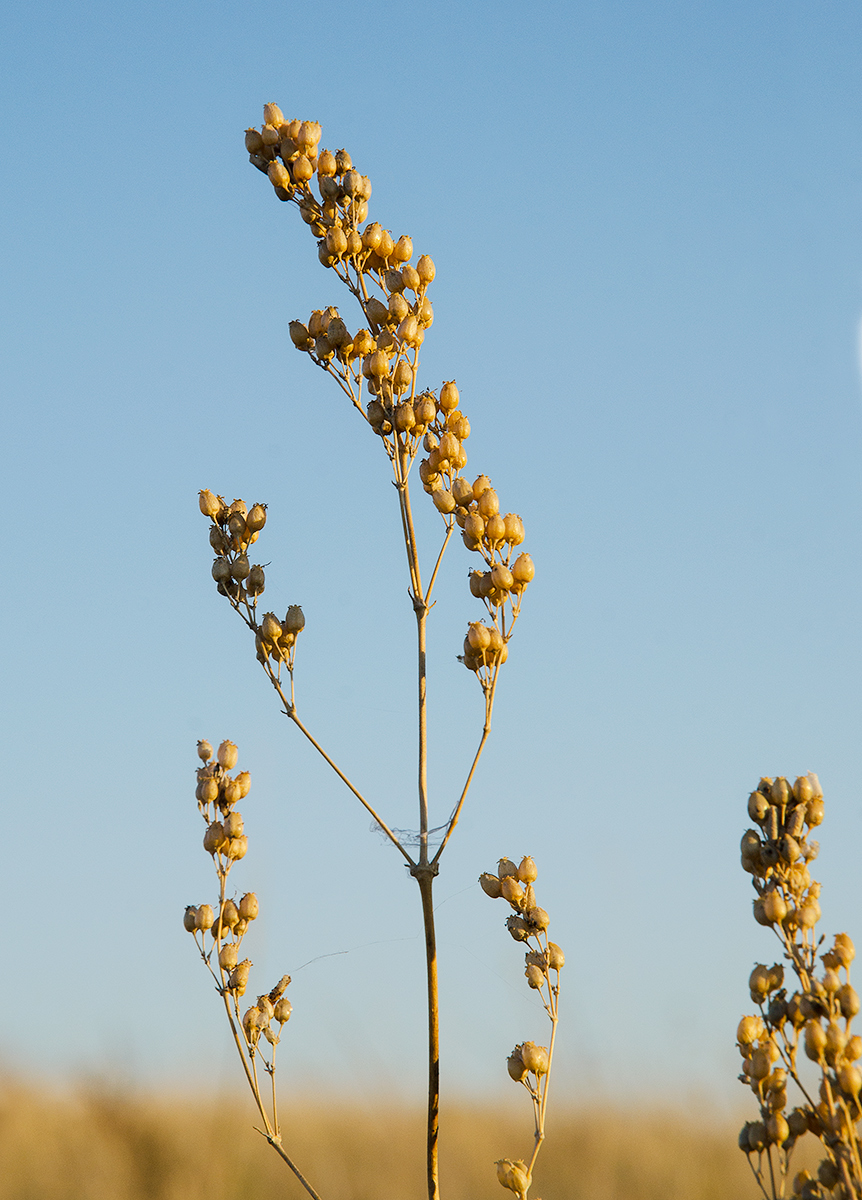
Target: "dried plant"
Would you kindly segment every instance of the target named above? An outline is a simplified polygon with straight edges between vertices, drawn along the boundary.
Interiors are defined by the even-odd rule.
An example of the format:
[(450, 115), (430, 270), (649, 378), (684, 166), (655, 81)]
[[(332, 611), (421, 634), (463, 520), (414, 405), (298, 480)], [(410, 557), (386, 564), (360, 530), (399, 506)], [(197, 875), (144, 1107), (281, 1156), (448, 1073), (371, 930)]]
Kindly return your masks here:
[[(327, 762), (403, 857), (420, 890), (426, 951), (428, 1012), (427, 1186), (430, 1200), (438, 1198), (439, 1047), (437, 960), (432, 891), (442, 855), (456, 826), (489, 735), (499, 675), (534, 567), (530, 556), (518, 550), (524, 539), (524, 526), (517, 513), (504, 513), (488, 475), (480, 474), (471, 483), (463, 474), (470, 428), (455, 381), (444, 382), (438, 390), (418, 390), (419, 351), (435, 316), (427, 293), (437, 271), (424, 253), (415, 263), (412, 239), (367, 222), (371, 183), (354, 169), (349, 153), (319, 149), (321, 130), (316, 122), (287, 121), (276, 104), (265, 105), (263, 127), (245, 132), (250, 161), (267, 175), (279, 200), (295, 203), (316, 241), (319, 261), (336, 275), (360, 307), (362, 326), (353, 333), (334, 306), (314, 310), (307, 322), (290, 321), (292, 344), (334, 379), (361, 416), (363, 432), (378, 437), (395, 485), (409, 576), (409, 598), (416, 622), (418, 650), (418, 831), (415, 841), (391, 827), (307, 728), (299, 716), (295, 675), (298, 638), (306, 623), (301, 607), (291, 604), (283, 617), (259, 610), (266, 583), (264, 568), (248, 557), (268, 519), (265, 505), (225, 500), (206, 488), (199, 495), (200, 510), (210, 519), (209, 540), (215, 556), (211, 571), (217, 587), (254, 636), (255, 653), (288, 718)], [(240, 1017), (238, 1001), (247, 983), (249, 960), (237, 961), (245, 925), (240, 900), (238, 922), (225, 887), (231, 866), (245, 851), (241, 819), (232, 807), (239, 779), (230, 780), (234, 751), (224, 742), (213, 762), (208, 743), (198, 745), (204, 765), (198, 769), (198, 801), (208, 826), (204, 844), (216, 866), (220, 891), (218, 918), (207, 905), (187, 909), (186, 920), (217, 983), (263, 1124), (262, 1133), (290, 1165), (310, 1195), (317, 1195), (281, 1146), (275, 1088), (276, 1024), (291, 1010), (283, 995), (288, 977)], [(470, 595), (484, 607), (484, 619), (469, 622), (459, 659), (478, 681), (483, 699), (480, 739), (460, 792), (449, 800), (449, 816), (436, 829), (429, 826), (426, 625), (444, 555), (455, 530), (481, 562), (468, 576)], [(557, 1016), (561, 951), (546, 941), (546, 915), (531, 902), (523, 911), (511, 897), (525, 935), (538, 947), (528, 952), (528, 981), (541, 995), (553, 1027), (546, 1063), (549, 1069)], [(440, 516), (443, 532), (425, 570), (414, 525), (410, 487), (417, 458), (419, 483)], [(543, 1137), (548, 1078), (539, 1048), (524, 1042), (521, 1079), (534, 1100), (537, 1140), (530, 1168)], [(530, 1170), (501, 1159), (500, 1182), (523, 1198), (527, 1196)], [(271, 1097), (265, 1102), (257, 1074), (259, 1066), (272, 1078)], [(500, 886), (520, 888), (515, 867)], [(208, 952), (203, 941), (208, 928), (215, 941)], [(218, 975), (211, 966), (215, 946)], [(362, 404), (363, 384), (371, 398)]]
[(528, 1164), (521, 1160), (502, 1159), (496, 1163), (499, 1182), (518, 1196), (520, 1200), (525, 1200), (532, 1180), (532, 1172), (545, 1135), (545, 1118), (557, 1027), (561, 972), (566, 958), (560, 946), (548, 940), (549, 916), (546, 910), (538, 905), (533, 885), (537, 877), (537, 867), (532, 857), (526, 855), (518, 865), (506, 858), (499, 860), (497, 874), (485, 873), (478, 880), (484, 892), (492, 898), (505, 898), (514, 912), (505, 922), (513, 939), (526, 945), (525, 974), (529, 987), (539, 994), (551, 1024), (551, 1032), (548, 1047), (540, 1046), (531, 1041), (518, 1044), (508, 1058), (507, 1065), (510, 1078), (523, 1085), (531, 1097), (534, 1119), (534, 1147)]
[[(820, 846), (808, 836), (823, 820), (824, 800), (817, 776), (811, 772), (790, 784), (786, 778), (763, 778), (748, 800), (748, 813), (759, 829), (748, 829), (741, 840), (742, 866), (752, 877), (755, 890), (754, 915), (758, 923), (774, 929), (795, 978), (792, 987), (785, 986), (785, 966), (757, 964), (749, 979), (750, 994), (760, 1013), (743, 1017), (737, 1029), (737, 1044), (744, 1061), (740, 1079), (752, 1089), (760, 1105), (760, 1120), (746, 1123), (738, 1136), (763, 1196), (774, 1199), (790, 1195), (806, 1200), (830, 1197), (858, 1200), (862, 1197), (862, 1166), (857, 1125), (862, 1115), (862, 1072), (856, 1064), (862, 1056), (862, 1037), (851, 1033), (852, 1020), (860, 1010), (859, 996), (850, 981), (850, 966), (856, 951), (847, 933), (836, 934), (831, 949), (819, 955), (823, 968), (818, 975), (817, 958), (825, 938), (815, 933), (820, 917), (820, 884), (811, 878), (809, 865), (816, 857)], [(798, 1141), (809, 1132), (819, 1139), (825, 1152), (815, 1179), (807, 1169), (797, 1172), (790, 1185), (791, 1157)], [(787, 1114), (788, 1084), (794, 1084), (801, 1102)]]

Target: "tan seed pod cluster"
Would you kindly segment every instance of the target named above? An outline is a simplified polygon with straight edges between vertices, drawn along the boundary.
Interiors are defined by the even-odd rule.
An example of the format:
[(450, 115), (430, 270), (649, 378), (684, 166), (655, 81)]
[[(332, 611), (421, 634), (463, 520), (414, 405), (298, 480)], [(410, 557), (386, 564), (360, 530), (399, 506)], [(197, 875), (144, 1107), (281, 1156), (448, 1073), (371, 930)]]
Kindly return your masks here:
[[(748, 815), (757, 827), (748, 829), (741, 840), (741, 860), (755, 888), (754, 915), (758, 923), (772, 928), (782, 943), (785, 959), (793, 970), (795, 988), (788, 988), (784, 963), (756, 965), (749, 976), (749, 992), (761, 1015), (743, 1017), (737, 1028), (737, 1044), (742, 1060), (740, 1079), (752, 1089), (760, 1106), (760, 1121), (747, 1122), (739, 1136), (739, 1146), (747, 1155), (766, 1195), (770, 1186), (782, 1195), (795, 1142), (809, 1131), (821, 1139), (825, 1152), (816, 1180), (805, 1170), (793, 1179), (793, 1195), (804, 1200), (822, 1197), (840, 1181), (848, 1195), (862, 1195), (857, 1124), (862, 1116), (862, 1073), (855, 1064), (862, 1055), (862, 1037), (852, 1033), (851, 1024), (861, 1005), (849, 978), (849, 968), (856, 951), (848, 934), (836, 934), (831, 948), (817, 957), (823, 941), (814, 931), (820, 917), (820, 884), (811, 878), (809, 867), (819, 848), (808, 836), (823, 820), (823, 794), (817, 776), (810, 772), (791, 783), (787, 778), (762, 778), (747, 800)], [(799, 1075), (801, 1052), (820, 1072), (819, 1101), (812, 1103)], [(773, 1180), (759, 1159), (772, 1146), (781, 1150)], [(788, 1112), (788, 1084), (801, 1088), (803, 1103)]]

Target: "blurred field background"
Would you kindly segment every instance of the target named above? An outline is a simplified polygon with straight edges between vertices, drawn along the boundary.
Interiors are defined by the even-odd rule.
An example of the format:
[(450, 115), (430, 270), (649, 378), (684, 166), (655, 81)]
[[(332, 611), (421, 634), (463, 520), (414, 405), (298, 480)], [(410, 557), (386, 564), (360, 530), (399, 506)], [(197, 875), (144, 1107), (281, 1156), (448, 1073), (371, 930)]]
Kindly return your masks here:
[[(253, 1129), (249, 1101), (236, 1095), (163, 1098), (85, 1085), (62, 1095), (7, 1082), (0, 1089), (0, 1200), (265, 1200), (278, 1196), (302, 1198), (305, 1192)], [(668, 1108), (650, 1112), (597, 1106), (554, 1112), (535, 1177), (535, 1196), (564, 1200), (730, 1200), (756, 1194), (747, 1164), (735, 1144), (738, 1124), (727, 1117), (693, 1116)], [(325, 1200), (406, 1200), (423, 1196), (423, 1112), (380, 1100), (380, 1107), (312, 1104), (287, 1107), (282, 1124), (286, 1147)], [(485, 1105), (443, 1109), (442, 1184), (447, 1200), (499, 1200), (503, 1193), (495, 1178), (494, 1160), (526, 1154), (531, 1136), (527, 1114)]]

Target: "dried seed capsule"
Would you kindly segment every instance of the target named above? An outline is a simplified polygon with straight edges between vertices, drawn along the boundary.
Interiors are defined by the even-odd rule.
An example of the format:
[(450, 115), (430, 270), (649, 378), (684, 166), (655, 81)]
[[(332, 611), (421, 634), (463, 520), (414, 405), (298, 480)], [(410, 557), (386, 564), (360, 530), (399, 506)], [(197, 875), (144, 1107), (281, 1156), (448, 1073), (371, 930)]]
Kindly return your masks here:
[(780, 857), (786, 864), (791, 864), (798, 860), (801, 852), (798, 844), (794, 837), (787, 834), (780, 838), (778, 844), (778, 848)]
[(384, 262), (392, 256), (395, 244), (389, 231), (384, 229), (378, 246), (376, 252)]
[(805, 1026), (804, 1035), (805, 1051), (808, 1057), (816, 1062), (820, 1060), (826, 1047), (827, 1037), (825, 1032), (819, 1022), (815, 1020), (808, 1020)]
[(759, 1002), (766, 997), (770, 989), (770, 979), (768, 970), (764, 965), (758, 964), (751, 973), (749, 980), (749, 987), (752, 997), (755, 1002)]
[(265, 588), (265, 574), (263, 568), (259, 565), (255, 564), (251, 568), (246, 584), (246, 589), (251, 596), (256, 596), (262, 593)]
[(549, 1062), (548, 1051), (546, 1047), (539, 1046), (532, 1042), (525, 1042), (521, 1047), (521, 1058), (528, 1071), (539, 1076), (547, 1074)]
[(507, 1069), (508, 1073), (513, 1080), (520, 1083), (528, 1074), (528, 1070), (521, 1057), (521, 1045), (517, 1045), (507, 1059)]
[(243, 818), (239, 812), (234, 811), (228, 813), (225, 818), (223, 824), (225, 835), (229, 838), (233, 838), (241, 836), (243, 832)]
[(217, 754), (217, 760), (220, 766), (225, 770), (231, 770), (235, 767), (238, 756), (238, 750), (236, 745), (229, 740), (225, 740), (220, 744)]
[(223, 945), (219, 951), (218, 960), (219, 966), (224, 970), (230, 972), (236, 967), (238, 960), (238, 952), (239, 948), (236, 942), (228, 942)]
[(832, 952), (844, 967), (848, 967), (855, 956), (855, 948), (851, 938), (845, 933), (840, 933), (835, 935), (833, 948)]
[[(514, 584), (514, 577), (512, 572), (503, 564), (498, 563), (491, 569), (491, 580), (495, 588), (502, 592), (506, 592), (512, 588)], [(486, 532), (488, 531), (492, 517), (486, 525)]]
[(482, 517), (477, 512), (470, 512), (467, 516), (463, 527), (465, 537), (480, 541), (484, 534), (485, 525)]
[(448, 514), (454, 511), (456, 506), (454, 498), (450, 491), (442, 488), (433, 492), (432, 496), (432, 500), (436, 509), (443, 514)]
[(292, 1012), (292, 1004), (286, 997), (282, 996), (274, 1005), (273, 1017), (281, 1026), (288, 1021)]
[(271, 102), (265, 104), (263, 109), (264, 117), (264, 123), (271, 125), (277, 128), (286, 122), (281, 109), (277, 104)]
[(467, 639), (470, 647), (473, 651), (480, 653), (489, 647), (491, 639), (490, 631), (487, 627), (477, 621), (476, 623), (471, 623), (468, 629)]
[(416, 266), (416, 270), (422, 283), (426, 286), (432, 282), (436, 273), (436, 269), (432, 259), (427, 255), (422, 255), (418, 260)]
[(208, 762), (212, 757), (213, 753), (213, 749), (210, 743), (205, 740), (199, 740), (197, 743), (197, 751), (198, 755), (203, 762)]
[(429, 328), (433, 323), (434, 318), (433, 307), (427, 297), (424, 297), (419, 304), (416, 312), (417, 320), (422, 328)]
[(212, 907), (208, 904), (204, 904), (197, 907), (195, 921), (195, 929), (205, 932), (211, 929), (215, 919)]
[(765, 1036), (765, 1024), (760, 1016), (745, 1016), (740, 1021), (737, 1030), (737, 1042), (743, 1046), (751, 1046)]
[(202, 489), (199, 493), (199, 506), (202, 514), (214, 520), (220, 513), (223, 503), (220, 498), (215, 496), (209, 489)]
[(765, 1124), (766, 1128), (767, 1141), (772, 1144), (781, 1144), (786, 1141), (790, 1134), (788, 1122), (780, 1112), (775, 1112), (770, 1115)]
[(228, 988), (233, 991), (236, 991), (239, 996), (242, 996), (246, 990), (250, 969), (253, 964), (250, 960), (246, 959), (241, 962), (232, 970), (228, 980)]
[(402, 289), (412, 290), (416, 294), (422, 284), (417, 270), (411, 266), (405, 265), (401, 270), (399, 274)]
[(228, 841), (226, 853), (228, 858), (232, 861), (238, 861), (246, 855), (248, 846), (248, 839), (244, 834), (238, 837), (232, 838)]
[(237, 803), (242, 798), (241, 787), (237, 781), (228, 778), (223, 781), (221, 802), (224, 806), (229, 807)]
[(759, 791), (755, 791), (750, 794), (748, 802), (748, 813), (751, 819), (759, 822), (763, 821), (770, 807), (766, 797)]
[(439, 398), (439, 406), (441, 411), (445, 413), (453, 412), (458, 408), (459, 402), (459, 391), (454, 381), (444, 382), (441, 388)]
[(497, 876), (487, 873), (483, 873), (479, 878), (480, 885), (485, 894), (493, 898), (498, 898), (502, 895), (501, 890), (500, 881)]
[(560, 971), (565, 964), (565, 956), (560, 946), (552, 942), (547, 942), (548, 958), (548, 965), (551, 970)]
[(824, 816), (824, 805), (822, 796), (815, 796), (806, 806), (806, 820), (808, 825), (812, 828), (821, 824)]
[(288, 608), (284, 623), (285, 630), (296, 635), (304, 629), (305, 625), (305, 619), (300, 605), (293, 605)]
[[(400, 395), (411, 387), (413, 380), (413, 371), (408, 362), (402, 359), (397, 362), (393, 376), (393, 390)], [(409, 401), (404, 402), (410, 409), (409, 418), (406, 411), (399, 418), (397, 409), (395, 415), (395, 428), (400, 429), (399, 420), (403, 423), (403, 431), (412, 430), (417, 423), (414, 405)], [(420, 431), (416, 430), (417, 436)]]
[(534, 965), (528, 965), (525, 970), (525, 974), (530, 988), (536, 990), (543, 988), (545, 981), (545, 974), (540, 968)]
[(516, 583), (525, 584), (531, 581), (534, 577), (534, 566), (533, 561), (530, 555), (526, 553), (521, 553), (515, 560), (511, 568), (514, 579)]
[(246, 893), (241, 899), (239, 906), (239, 912), (241, 919), (248, 921), (256, 919), (259, 913), (259, 905), (257, 897), (255, 893)]
[(411, 239), (406, 235), (402, 235), (394, 246), (392, 254), (396, 261), (404, 263), (408, 262), (413, 253), (413, 244)]
[(525, 942), (531, 935), (531, 930), (523, 918), (513, 915), (506, 920), (506, 926), (512, 937), (517, 941)]
[(197, 910), (195, 906), (186, 906), (183, 919), (184, 928), (188, 932), (195, 932), (196, 927)]
[(507, 858), (501, 858), (498, 862), (498, 877), (501, 880), (507, 876), (512, 876), (517, 877), (517, 866), (513, 861)]
[(226, 583), (231, 578), (231, 571), (230, 564), (226, 558), (222, 557), (217, 557), (214, 561), (212, 567), (212, 576), (215, 581), (220, 584)]
[(203, 840), (203, 845), (206, 852), (212, 855), (216, 854), (224, 845), (226, 840), (225, 833), (223, 826), (220, 822), (214, 821), (206, 829)]
[(538, 929), (543, 931), (547, 929), (549, 925), (549, 916), (545, 909), (538, 906), (530, 906), (526, 915), (531, 925)]
[(501, 881), (501, 896), (514, 906), (519, 906), (523, 904), (525, 896), (524, 889), (515, 876), (510, 876), (506, 875)]

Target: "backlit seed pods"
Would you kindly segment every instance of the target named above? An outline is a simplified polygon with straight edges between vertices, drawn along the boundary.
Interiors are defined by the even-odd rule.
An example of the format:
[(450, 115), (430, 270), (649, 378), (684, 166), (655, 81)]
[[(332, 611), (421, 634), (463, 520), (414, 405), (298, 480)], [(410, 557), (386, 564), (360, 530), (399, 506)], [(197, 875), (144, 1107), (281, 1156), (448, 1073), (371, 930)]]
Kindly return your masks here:
[(224, 740), (219, 746), (217, 754), (217, 760), (220, 766), (225, 770), (231, 770), (235, 767), (238, 757), (238, 748), (234, 743), (228, 740)]

